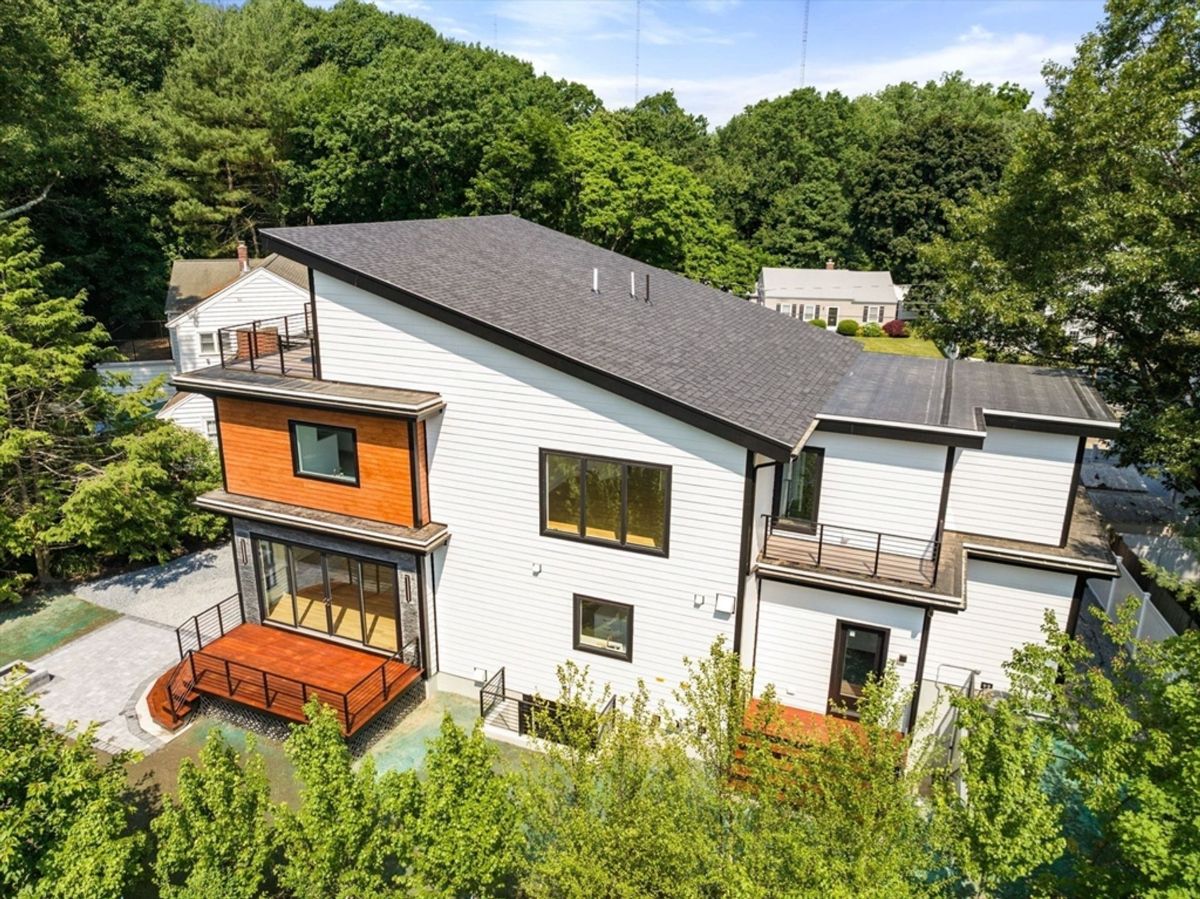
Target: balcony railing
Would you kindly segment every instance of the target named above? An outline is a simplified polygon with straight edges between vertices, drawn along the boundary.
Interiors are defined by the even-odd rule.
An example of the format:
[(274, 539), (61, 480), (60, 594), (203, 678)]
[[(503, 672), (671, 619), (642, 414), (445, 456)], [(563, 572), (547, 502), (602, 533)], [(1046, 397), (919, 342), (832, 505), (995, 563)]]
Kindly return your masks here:
[(859, 576), (930, 585), (935, 583), (941, 545), (937, 537), (919, 538), (822, 523), (804, 523), (778, 516), (764, 515), (763, 558), (768, 561), (776, 561), (794, 565), (837, 570)]
[(317, 350), (310, 304), (305, 304), (303, 312), (272, 318), (262, 319), (218, 329), (216, 333), (221, 367), (300, 377), (313, 378), (317, 376)]

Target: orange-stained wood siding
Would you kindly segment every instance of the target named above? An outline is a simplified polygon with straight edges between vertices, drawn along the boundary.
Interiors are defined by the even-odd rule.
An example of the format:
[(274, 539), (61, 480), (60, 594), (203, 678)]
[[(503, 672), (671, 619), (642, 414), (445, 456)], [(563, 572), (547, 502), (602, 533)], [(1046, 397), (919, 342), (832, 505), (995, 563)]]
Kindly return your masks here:
[[(411, 457), (408, 444), (408, 421), (225, 397), (217, 397), (221, 452), (229, 492), (404, 526), (414, 526)], [(359, 487), (294, 475), (289, 420), (355, 428), (359, 475)]]
[(433, 520), (430, 504), (428, 484), (428, 453), (426, 439), (426, 422), (423, 420), (416, 423), (416, 434), (419, 494), (420, 500), (420, 508), (423, 514), (423, 521), (419, 524), (424, 524)]

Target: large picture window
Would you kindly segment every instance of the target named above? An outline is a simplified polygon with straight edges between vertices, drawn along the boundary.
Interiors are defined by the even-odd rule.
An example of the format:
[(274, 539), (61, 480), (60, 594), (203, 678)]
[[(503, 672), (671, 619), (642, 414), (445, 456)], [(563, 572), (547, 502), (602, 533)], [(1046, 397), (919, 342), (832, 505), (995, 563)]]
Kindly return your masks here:
[(657, 553), (666, 555), (668, 546), (670, 491), (670, 471), (669, 467), (545, 450), (541, 454), (541, 525), (543, 534)]
[(806, 448), (784, 465), (780, 482), (778, 514), (782, 518), (805, 524), (817, 523), (824, 452), (818, 448)]
[(574, 599), (574, 645), (576, 649), (630, 661), (632, 657), (633, 609), (631, 605), (576, 595)]
[(292, 421), (290, 425), (291, 429), (294, 473), (299, 476), (328, 480), (357, 485), (358, 481), (357, 453), (355, 431), (349, 428), (331, 426)]

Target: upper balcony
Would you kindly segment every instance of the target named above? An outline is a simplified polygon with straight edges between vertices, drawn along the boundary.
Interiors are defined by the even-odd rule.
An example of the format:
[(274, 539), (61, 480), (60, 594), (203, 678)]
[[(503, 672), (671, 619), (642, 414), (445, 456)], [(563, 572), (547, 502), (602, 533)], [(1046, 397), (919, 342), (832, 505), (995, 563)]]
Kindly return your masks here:
[(314, 378), (319, 376), (314, 322), (311, 313), (311, 304), (306, 303), (302, 311), (294, 314), (252, 321), (218, 329), (216, 336), (222, 368), (275, 374), (287, 377)]

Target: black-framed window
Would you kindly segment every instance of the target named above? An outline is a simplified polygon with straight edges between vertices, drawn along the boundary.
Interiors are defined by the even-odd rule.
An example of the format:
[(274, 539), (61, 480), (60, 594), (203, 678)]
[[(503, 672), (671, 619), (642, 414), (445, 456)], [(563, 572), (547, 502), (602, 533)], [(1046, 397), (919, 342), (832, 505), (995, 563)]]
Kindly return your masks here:
[(777, 513), (781, 518), (805, 524), (816, 524), (818, 520), (820, 495), (824, 456), (823, 448), (805, 448), (781, 467), (781, 477), (779, 485)]
[(829, 696), (831, 708), (857, 718), (857, 708), (865, 687), (872, 677), (881, 678), (885, 668), (890, 630), (839, 620), (837, 624)]
[(671, 468), (664, 466), (543, 449), (540, 454), (541, 530), (543, 535), (574, 539), (664, 555), (668, 553)]
[(356, 431), (351, 428), (296, 421), (290, 421), (294, 473), (298, 476), (333, 481), (357, 486), (359, 481), (356, 439)]
[(575, 594), (574, 599), (574, 649), (628, 661), (632, 659), (633, 624), (634, 610), (632, 605)]

